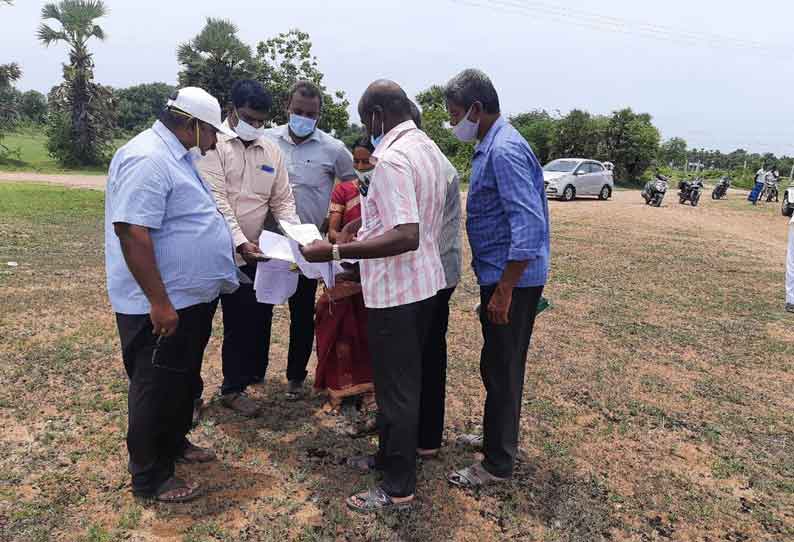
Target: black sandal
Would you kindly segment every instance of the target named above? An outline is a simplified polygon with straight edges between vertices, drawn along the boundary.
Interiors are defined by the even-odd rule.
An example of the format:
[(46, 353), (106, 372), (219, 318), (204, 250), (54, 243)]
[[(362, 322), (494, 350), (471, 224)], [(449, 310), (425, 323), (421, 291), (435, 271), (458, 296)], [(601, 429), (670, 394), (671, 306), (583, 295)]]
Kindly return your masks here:
[(346, 500), (347, 507), (356, 512), (363, 513), (369, 513), (387, 510), (396, 510), (401, 511), (410, 509), (412, 507), (414, 498), (408, 501), (396, 502), (379, 486), (367, 491), (353, 495)]
[[(194, 500), (202, 495), (202, 490), (199, 484), (192, 485), (181, 479), (176, 477), (171, 477), (158, 487), (154, 493), (148, 493), (133, 491), (133, 495), (139, 498), (168, 504), (185, 503)], [(174, 491), (178, 491), (183, 494), (171, 497), (165, 496), (166, 494)]]

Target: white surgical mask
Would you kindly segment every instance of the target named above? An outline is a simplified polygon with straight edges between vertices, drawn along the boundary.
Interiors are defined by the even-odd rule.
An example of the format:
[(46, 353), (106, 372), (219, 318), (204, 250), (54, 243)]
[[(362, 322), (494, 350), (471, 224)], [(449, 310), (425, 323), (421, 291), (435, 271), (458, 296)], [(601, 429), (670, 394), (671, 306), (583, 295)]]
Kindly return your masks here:
[(235, 114), (238, 120), (238, 122), (234, 129), (239, 138), (246, 142), (253, 141), (265, 135), (265, 131), (264, 126), (256, 128), (241, 119), (236, 110), (235, 109)]
[(198, 125), (198, 121), (194, 122), (194, 127), (196, 139), (196, 145), (190, 148), (189, 152), (192, 162), (195, 163), (201, 159), (204, 155), (200, 147), (200, 133)]
[(479, 130), (479, 121), (475, 122), (472, 121), (468, 118), (472, 111), (473, 105), (472, 106), (464, 117), (457, 125), (452, 126), (452, 131), (456, 138), (465, 143), (476, 141)]
[(204, 155), (199, 147), (192, 147), (189, 151), (190, 156), (193, 163), (195, 163), (202, 159)]

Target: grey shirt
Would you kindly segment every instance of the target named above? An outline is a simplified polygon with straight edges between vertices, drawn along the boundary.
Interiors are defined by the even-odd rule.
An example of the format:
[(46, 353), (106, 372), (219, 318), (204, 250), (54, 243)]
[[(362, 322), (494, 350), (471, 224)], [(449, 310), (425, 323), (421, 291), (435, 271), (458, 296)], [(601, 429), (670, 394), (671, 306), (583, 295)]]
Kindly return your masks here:
[(447, 189), (442, 227), (440, 232), (439, 247), (440, 256), (446, 279), (446, 288), (451, 288), (457, 285), (460, 279), (462, 262), (461, 243), (461, 201), (459, 175), (450, 163), (451, 172), (454, 176)]
[(328, 215), (331, 194), (336, 177), (345, 181), (357, 178), (353, 167), (352, 156), (341, 141), (318, 129), (306, 140), (296, 145), (289, 133), (288, 124), (266, 130), (266, 135), (276, 142), (283, 153), (295, 201), (297, 213), (302, 223), (312, 223), (320, 227)]

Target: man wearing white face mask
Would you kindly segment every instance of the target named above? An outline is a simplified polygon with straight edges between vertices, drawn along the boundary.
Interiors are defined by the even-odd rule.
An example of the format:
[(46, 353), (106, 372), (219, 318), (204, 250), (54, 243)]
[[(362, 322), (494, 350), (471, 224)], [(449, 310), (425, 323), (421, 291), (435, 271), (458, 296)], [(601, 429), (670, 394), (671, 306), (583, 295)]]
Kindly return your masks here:
[(481, 374), (487, 392), (483, 420), (483, 437), (466, 437), (464, 441), (481, 444), (484, 460), (451, 473), (447, 479), (456, 486), (473, 487), (504, 481), (512, 477), (516, 457), (525, 368), (536, 312), (549, 273), (549, 211), (545, 195), (542, 169), (528, 143), (501, 115), (498, 95), (490, 79), (482, 71), (469, 69), (455, 76), (445, 88), (445, 97), (455, 136), (464, 143), (478, 141), (472, 161), (472, 172), (468, 194), (466, 227), (472, 251), (472, 263), (480, 288), (480, 320), (484, 342), (480, 362)]
[[(287, 106), (288, 124), (265, 131), (277, 144), (284, 155), (295, 200), (297, 213), (302, 223), (312, 223), (321, 228), (328, 214), (332, 190), (336, 179), (347, 181), (357, 179), (350, 153), (342, 142), (317, 128), (322, 108), (322, 92), (315, 84), (307, 81), (298, 81), (290, 90)], [(307, 370), (314, 339), (314, 313), (317, 281), (301, 276), (297, 290), (290, 300), (290, 340), (288, 354), (287, 378), (288, 382), (287, 398), (293, 400), (302, 397)], [(270, 219), (265, 228), (275, 230), (275, 223)]]
[[(284, 158), (276, 143), (264, 136), (264, 125), (268, 118), (273, 99), (260, 83), (250, 80), (240, 80), (232, 86), (228, 117), (224, 124), (235, 132), (237, 137), (219, 136), (216, 150), (209, 153), (199, 164), (200, 173), (212, 187), (219, 209), (226, 219), (233, 236), (236, 253), (236, 262), (242, 272), (252, 281), (256, 272), (256, 261), (262, 256), (257, 244), (269, 211), (276, 219), (299, 224)], [(242, 284), (236, 292), (221, 297), (224, 327), (224, 340), (222, 349), (223, 383), (221, 389), (221, 403), (246, 416), (257, 416), (260, 411), (259, 406), (245, 394), (248, 385), (264, 381), (267, 366), (273, 306), (257, 302), (252, 283)]]

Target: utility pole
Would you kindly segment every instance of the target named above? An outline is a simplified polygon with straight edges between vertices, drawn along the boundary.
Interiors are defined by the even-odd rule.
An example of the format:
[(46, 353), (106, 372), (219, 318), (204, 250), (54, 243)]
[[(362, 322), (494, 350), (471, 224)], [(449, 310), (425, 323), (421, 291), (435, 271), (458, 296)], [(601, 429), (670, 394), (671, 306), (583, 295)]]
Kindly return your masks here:
[(794, 183), (794, 165), (792, 165), (792, 168), (790, 176), (790, 182), (793, 183)]

